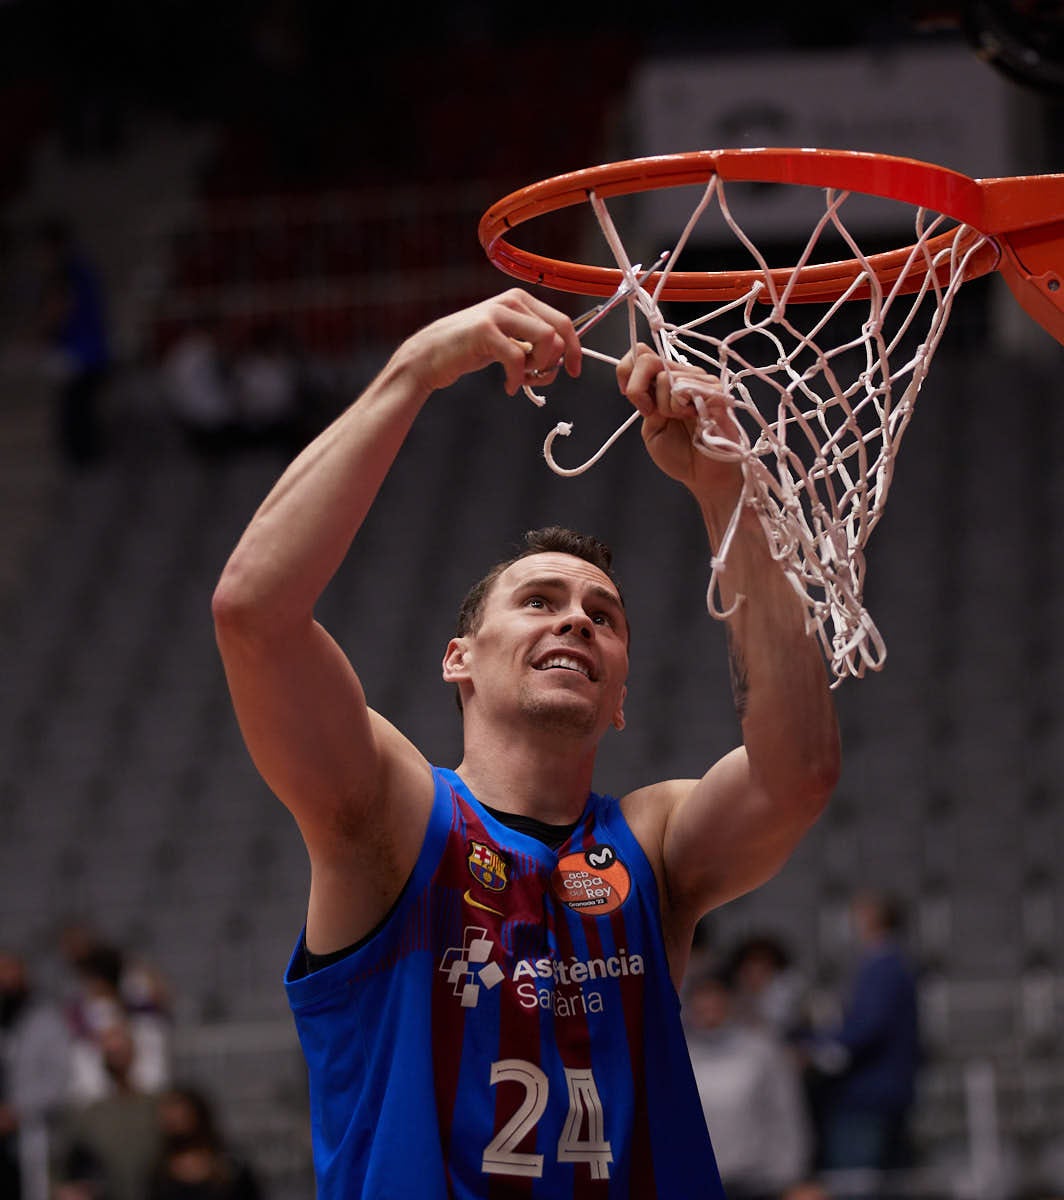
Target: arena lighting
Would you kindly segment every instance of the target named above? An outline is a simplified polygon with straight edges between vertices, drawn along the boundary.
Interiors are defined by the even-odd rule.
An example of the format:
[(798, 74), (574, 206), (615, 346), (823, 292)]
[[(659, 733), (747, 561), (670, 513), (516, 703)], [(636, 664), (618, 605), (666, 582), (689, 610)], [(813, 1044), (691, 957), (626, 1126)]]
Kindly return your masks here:
[(918, 0), (913, 11), (914, 24), (921, 30), (956, 28), (961, 30), (980, 58), (1016, 83), (1048, 93), (1064, 93), (1064, 0), (964, 0), (955, 3)]

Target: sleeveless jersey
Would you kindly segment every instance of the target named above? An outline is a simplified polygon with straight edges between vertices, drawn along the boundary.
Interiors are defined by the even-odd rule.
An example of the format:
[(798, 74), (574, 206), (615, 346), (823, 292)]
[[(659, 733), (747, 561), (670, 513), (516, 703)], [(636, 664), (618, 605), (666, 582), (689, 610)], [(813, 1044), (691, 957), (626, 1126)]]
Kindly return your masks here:
[(308, 975), (302, 973), (302, 937), (284, 980), (308, 1068), (314, 1156), (319, 1200), (478, 1200), (600, 1198), (604, 1200), (720, 1200), (723, 1196), (666, 961), (654, 873), (613, 798), (591, 794), (579, 825), (557, 851), (493, 818), (452, 771), (434, 768), (435, 794), (425, 839), (411, 878), (384, 924), (348, 956)]

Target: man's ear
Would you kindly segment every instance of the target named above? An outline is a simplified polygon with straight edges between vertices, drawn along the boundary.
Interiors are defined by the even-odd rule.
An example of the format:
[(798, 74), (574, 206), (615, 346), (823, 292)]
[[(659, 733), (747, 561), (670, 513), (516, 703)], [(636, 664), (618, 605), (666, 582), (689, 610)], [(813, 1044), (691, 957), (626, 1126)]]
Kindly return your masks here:
[(625, 684), (622, 690), (622, 695), (612, 721), (614, 728), (619, 731), (623, 730), (626, 724), (623, 709), (624, 702), (627, 694), (627, 688)]
[(448, 644), (442, 662), (442, 675), (445, 682), (455, 683), (468, 678), (465, 661), (468, 645), (467, 640), (463, 637), (451, 639)]

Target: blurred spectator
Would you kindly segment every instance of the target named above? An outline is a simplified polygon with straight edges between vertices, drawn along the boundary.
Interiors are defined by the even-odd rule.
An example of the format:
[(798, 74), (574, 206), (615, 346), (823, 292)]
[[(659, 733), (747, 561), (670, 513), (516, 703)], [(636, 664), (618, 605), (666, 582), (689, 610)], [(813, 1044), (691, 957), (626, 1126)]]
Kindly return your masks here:
[(38, 254), (39, 288), (31, 336), (45, 349), (45, 369), (55, 384), (57, 440), (64, 461), (78, 468), (98, 461), (104, 453), (103, 423), (100, 406), (110, 364), (110, 355), (103, 288), (97, 272), (78, 245), (67, 222), (53, 218), (38, 225), (34, 240)]
[(319, 95), (321, 64), (313, 61), (310, 37), (308, 6), (297, 0), (265, 0), (257, 6), (251, 21), (248, 39), (251, 56), (250, 96), (255, 120), (261, 124), (273, 179), (283, 188), (303, 185), (316, 178), (321, 165), (322, 133), (328, 122), (328, 115), (322, 108)]
[(761, 933), (750, 936), (738, 943), (730, 953), (727, 968), (734, 984), (736, 1013), (744, 1020), (772, 1031), (786, 1040), (794, 1039), (806, 1025), (806, 982), (794, 964), (790, 953), (782, 941), (773, 935)]
[(168, 350), (161, 364), (162, 383), (167, 402), (175, 418), (192, 447), (199, 452), (212, 454), (233, 448), (238, 422), (233, 385), (218, 337), (210, 320), (200, 319), (191, 323)]
[(138, 1087), (133, 1078), (135, 1046), (131, 1031), (125, 1024), (113, 1024), (98, 1035), (109, 1086), (103, 1098), (71, 1105), (59, 1139), (54, 1164), (55, 1179), (54, 1200), (143, 1200), (162, 1147), (157, 1096)]
[(20, 284), (22, 283), (16, 263), (17, 259), (15, 241), (10, 226), (0, 218), (0, 366), (10, 353), (6, 344), (14, 332), (19, 316)]
[(162, 1156), (147, 1193), (147, 1200), (261, 1200), (263, 1193), (256, 1174), (249, 1165), (227, 1147), (219, 1131), (212, 1105), (204, 1094), (196, 1089), (184, 1087), (170, 1089), (160, 1099), (159, 1118), (163, 1141)]
[(103, 1035), (117, 1025), (128, 1028), (136, 1049), (131, 1078), (138, 1089), (155, 1092), (169, 1084), (171, 1028), (168, 996), (163, 983), (149, 966), (131, 961), (121, 950), (101, 940), (90, 930), (80, 926), (64, 930), (62, 947), (75, 978), (75, 987), (67, 1005), (68, 1023), (73, 1036), (71, 1094), (74, 1101), (85, 1102), (105, 1096), (112, 1087), (103, 1054)]
[(300, 362), (291, 337), (282, 325), (268, 321), (256, 327), (251, 334), (248, 345), (236, 358), (233, 374), (241, 429), (245, 439), (253, 443), (272, 444), (289, 451), (295, 448), (300, 429), (302, 391)]
[(883, 1170), (911, 1165), (909, 1127), (921, 1058), (916, 975), (900, 943), (904, 915), (896, 901), (874, 892), (858, 892), (851, 901), (850, 917), (860, 952), (839, 1027), (817, 1034), (808, 1045), (809, 1060), (816, 1077), (820, 1167), (826, 1170)]
[(769, 1029), (752, 1026), (736, 1018), (732, 980), (726, 972), (717, 969), (696, 980), (689, 998), (688, 1046), (724, 1189), (730, 1200), (774, 1200), (805, 1180), (811, 1164), (811, 1129), (797, 1067), (782, 1042)]
[(49, 1144), (56, 1120), (67, 1095), (69, 1080), (69, 1040), (60, 1009), (36, 996), (24, 958), (0, 950), (0, 1195), (6, 1200), (48, 1200)]
[(125, 143), (128, 91), (138, 65), (139, 45), (131, 35), (135, 27), (129, 7), (118, 0), (95, 0), (91, 5), (78, 0), (51, 0), (51, 18), (55, 23), (56, 34), (49, 42), (56, 61), (55, 79), (61, 131), (67, 152), (73, 157), (109, 156), (120, 151)]

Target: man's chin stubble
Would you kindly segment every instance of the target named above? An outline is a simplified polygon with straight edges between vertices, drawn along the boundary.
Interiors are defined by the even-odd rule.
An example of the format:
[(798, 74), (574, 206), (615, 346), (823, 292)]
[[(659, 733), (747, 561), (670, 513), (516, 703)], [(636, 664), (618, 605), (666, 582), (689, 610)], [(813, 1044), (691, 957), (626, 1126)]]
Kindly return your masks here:
[(546, 733), (582, 738), (592, 733), (596, 726), (597, 714), (593, 706), (581, 702), (575, 697), (526, 695), (522, 699), (521, 710), (533, 726)]

